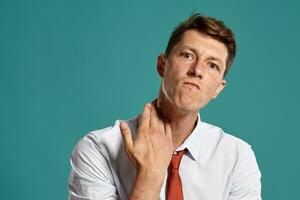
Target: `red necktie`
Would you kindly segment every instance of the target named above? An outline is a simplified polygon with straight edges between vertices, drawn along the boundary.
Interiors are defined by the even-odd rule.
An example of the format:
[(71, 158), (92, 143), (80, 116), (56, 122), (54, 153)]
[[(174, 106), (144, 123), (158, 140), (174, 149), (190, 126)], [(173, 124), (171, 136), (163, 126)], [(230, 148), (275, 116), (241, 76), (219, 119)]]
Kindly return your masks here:
[(179, 174), (179, 167), (181, 159), (185, 152), (185, 150), (183, 150), (178, 152), (176, 153), (178, 154), (174, 154), (173, 153), (171, 162), (168, 168), (168, 176), (166, 190), (166, 194), (167, 200), (183, 200), (182, 184), (181, 181)]

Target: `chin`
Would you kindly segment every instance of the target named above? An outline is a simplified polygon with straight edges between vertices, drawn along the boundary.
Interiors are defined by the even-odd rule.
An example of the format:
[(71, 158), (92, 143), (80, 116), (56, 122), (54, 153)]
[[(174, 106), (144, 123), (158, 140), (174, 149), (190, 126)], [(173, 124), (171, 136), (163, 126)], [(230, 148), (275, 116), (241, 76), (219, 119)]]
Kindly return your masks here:
[(175, 103), (177, 108), (182, 111), (188, 113), (194, 112), (198, 112), (200, 108), (200, 107), (197, 101), (193, 100), (193, 99), (186, 97), (182, 97), (180, 98), (176, 98)]

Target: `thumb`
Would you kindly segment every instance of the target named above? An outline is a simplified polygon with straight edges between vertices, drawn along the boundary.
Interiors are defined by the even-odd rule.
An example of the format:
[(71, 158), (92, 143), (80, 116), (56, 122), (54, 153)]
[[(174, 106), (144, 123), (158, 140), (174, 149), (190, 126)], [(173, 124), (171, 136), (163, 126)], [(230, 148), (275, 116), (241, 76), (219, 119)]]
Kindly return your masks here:
[(124, 142), (125, 142), (125, 147), (126, 151), (132, 152), (130, 151), (132, 151), (133, 143), (131, 131), (127, 123), (125, 122), (121, 122), (120, 124), (120, 128)]

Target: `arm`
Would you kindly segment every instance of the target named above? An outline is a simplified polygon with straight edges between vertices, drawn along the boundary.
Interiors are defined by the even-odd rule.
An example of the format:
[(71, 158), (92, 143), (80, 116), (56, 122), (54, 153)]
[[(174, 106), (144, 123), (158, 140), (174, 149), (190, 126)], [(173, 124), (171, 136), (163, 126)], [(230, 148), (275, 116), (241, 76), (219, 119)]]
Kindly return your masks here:
[(240, 161), (235, 172), (233, 184), (230, 192), (228, 200), (261, 200), (261, 184), (260, 180), (261, 178), (261, 174), (258, 166), (256, 160), (254, 153), (250, 146), (249, 146)]
[(79, 142), (74, 149), (70, 160), (71, 164), (71, 170), (68, 182), (69, 194), (69, 200), (96, 200), (100, 199), (113, 200), (119, 199), (117, 193), (110, 170), (107, 160), (105, 159), (100, 150), (96, 145), (93, 140), (93, 135), (88, 135), (79, 141)]
[(173, 150), (172, 134), (170, 124), (158, 117), (155, 106), (154, 105), (146, 104), (144, 111), (140, 118), (140, 125), (138, 129), (136, 138), (133, 141), (129, 126), (124, 122), (120, 123), (120, 127), (125, 144), (125, 150), (129, 159), (136, 168), (137, 172), (130, 196), (129, 197), (130, 200), (152, 200), (159, 199), (159, 196), (166, 172), (172, 156)]

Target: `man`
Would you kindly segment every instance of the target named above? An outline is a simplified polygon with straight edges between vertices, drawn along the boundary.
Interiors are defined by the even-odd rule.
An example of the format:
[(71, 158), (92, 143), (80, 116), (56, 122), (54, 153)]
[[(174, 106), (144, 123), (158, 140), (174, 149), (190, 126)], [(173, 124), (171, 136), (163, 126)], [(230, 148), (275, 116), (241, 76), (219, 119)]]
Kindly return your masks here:
[(113, 127), (91, 132), (80, 141), (75, 148), (71, 157), (71, 171), (69, 179), (69, 199), (74, 200), (118, 199), (143, 200), (165, 199), (170, 200), (184, 199), (189, 200), (257, 200), (261, 199), (260, 172), (253, 152), (250, 145), (237, 138), (226, 133), (222, 129), (201, 121), (198, 112), (212, 99), (216, 98), (224, 88), (226, 84), (225, 76), (231, 67), (236, 51), (236, 46), (233, 34), (221, 21), (198, 14), (194, 14), (175, 29), (170, 38), (165, 53), (158, 56), (157, 63), (157, 71), (161, 78), (161, 85), (158, 98), (151, 103), (145, 105), (143, 113), (136, 118), (126, 121), (117, 121)]

